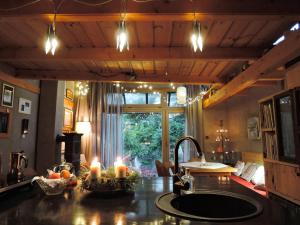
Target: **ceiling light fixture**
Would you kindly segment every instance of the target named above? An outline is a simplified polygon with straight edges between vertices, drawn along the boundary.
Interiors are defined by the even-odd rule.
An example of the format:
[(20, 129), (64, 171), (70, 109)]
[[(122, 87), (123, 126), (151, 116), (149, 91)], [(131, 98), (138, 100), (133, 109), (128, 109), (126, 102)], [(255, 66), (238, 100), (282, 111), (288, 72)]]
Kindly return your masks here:
[(48, 54), (51, 50), (52, 55), (54, 55), (56, 50), (58, 46), (58, 40), (56, 36), (56, 28), (55, 24), (56, 20), (56, 14), (55, 12), (54, 18), (52, 24), (51, 24), (48, 26), (46, 42), (45, 43), (45, 53)]
[(128, 31), (127, 33), (127, 31), (126, 24), (124, 20), (123, 20), (121, 21), (120, 22), (119, 27), (117, 35), (117, 48), (121, 53), (126, 46), (127, 51), (128, 49), (129, 51)]
[(203, 48), (203, 40), (201, 32), (201, 26), (199, 21), (194, 20), (193, 25), (193, 30), (191, 36), (191, 41), (192, 47), (195, 53), (198, 49), (202, 52)]
[[(121, 19), (119, 23), (119, 26), (117, 34), (117, 40), (116, 38), (117, 44), (117, 48), (121, 53), (125, 47), (128, 51), (129, 49), (129, 42), (128, 33), (125, 20), (126, 12), (126, 0), (123, 0), (122, 3), (121, 15)], [(123, 9), (123, 14), (122, 12)]]

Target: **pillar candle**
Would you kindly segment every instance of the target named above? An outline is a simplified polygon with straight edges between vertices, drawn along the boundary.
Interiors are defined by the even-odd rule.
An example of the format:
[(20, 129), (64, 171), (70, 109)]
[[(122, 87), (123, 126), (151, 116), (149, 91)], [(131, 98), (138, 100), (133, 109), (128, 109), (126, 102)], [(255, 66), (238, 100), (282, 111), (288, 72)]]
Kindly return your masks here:
[(100, 177), (101, 173), (101, 166), (100, 161), (99, 163), (96, 157), (92, 162), (91, 166), (90, 167), (90, 171), (91, 179), (98, 179), (96, 178)]
[(116, 177), (118, 178), (122, 178), (126, 177), (126, 170), (127, 168), (125, 164), (124, 166), (122, 159), (119, 157), (118, 157), (116, 162), (114, 164), (114, 168)]

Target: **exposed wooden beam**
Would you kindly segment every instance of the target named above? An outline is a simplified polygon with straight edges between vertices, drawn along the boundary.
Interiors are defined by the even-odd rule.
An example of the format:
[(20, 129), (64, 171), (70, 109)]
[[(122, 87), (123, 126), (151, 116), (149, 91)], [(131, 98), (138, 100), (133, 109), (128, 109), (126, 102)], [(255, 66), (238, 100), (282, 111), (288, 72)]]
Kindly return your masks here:
[(267, 82), (280, 81), (285, 79), (285, 77), (286, 71), (284, 70), (280, 71), (276, 70), (274, 71), (273, 71), (267, 74), (266, 73), (261, 77), (258, 78), (258, 81), (262, 81), (264, 82), (269, 81)]
[(294, 32), (290, 32), (287, 36), (285, 41), (276, 46), (258, 60), (252, 64), (249, 68), (237, 76), (214, 94), (208, 98), (203, 101), (203, 107), (206, 108), (213, 106), (224, 101), (251, 86), (257, 81), (264, 78), (265, 75), (268, 76), (279, 67), (283, 65), (288, 61), (300, 54), (300, 30)]
[(188, 80), (184, 77), (167, 75), (169, 76), (161, 75), (137, 75), (134, 79), (134, 77), (123, 74), (112, 74), (110, 75), (92, 72), (76, 71), (72, 71), (66, 70), (68, 71), (54, 70), (16, 70), (16, 78), (27, 79), (50, 80), (84, 80), (104, 82), (126, 82), (130, 83), (135, 82), (144, 82), (163, 83), (167, 83), (171, 82), (175, 83), (196, 84), (211, 84), (217, 82), (214, 80), (198, 78), (188, 79)]
[(0, 49), (0, 61), (40, 61), (47, 60), (45, 61), (66, 60), (90, 60), (113, 61), (128, 61), (132, 60), (136, 61), (159, 60), (171, 60), (182, 59), (204, 60), (241, 61), (255, 59), (259, 58), (261, 56), (263, 49), (259, 48), (228, 48), (208, 47), (204, 49), (202, 53), (194, 53), (190, 48), (184, 47), (176, 47), (168, 48), (160, 47), (158, 48), (133, 48), (128, 51), (125, 51), (121, 53), (114, 48), (69, 48), (59, 49), (55, 55), (45, 55), (43, 49), (36, 48), (4, 49)]
[(0, 81), (6, 82), (16, 86), (24, 89), (31, 92), (38, 94), (40, 93), (40, 88), (24, 80), (14, 77), (15, 73), (14, 69), (8, 66), (1, 64), (0, 65)]
[[(210, 0), (192, 1), (188, 0), (172, 1), (153, 0), (147, 3), (138, 3), (134, 1), (127, 1), (127, 9), (126, 20), (143, 21), (190, 21), (194, 20), (193, 12), (196, 11), (196, 18), (200, 20), (206, 20), (243, 19), (251, 20), (256, 19), (273, 20), (278, 19), (289, 18), (295, 21), (299, 20), (300, 16), (299, 1), (295, 0), (287, 0), (283, 1), (277, 0), (272, 1), (268, 0), (254, 0), (250, 1), (230, 0), (226, 0), (226, 4), (221, 0)], [(64, 1), (59, 10), (57, 21), (66, 22), (93, 21), (118, 21), (120, 18), (120, 1), (114, 0), (107, 4), (97, 7), (81, 5), (72, 1)], [(53, 4), (45, 4), (45, 1), (40, 1), (39, 3), (14, 11), (1, 12), (0, 21), (35, 19), (39, 19), (52, 20), (53, 14)], [(13, 7), (21, 4), (9, 2), (11, 1), (4, 1), (0, 3), (0, 9)]]

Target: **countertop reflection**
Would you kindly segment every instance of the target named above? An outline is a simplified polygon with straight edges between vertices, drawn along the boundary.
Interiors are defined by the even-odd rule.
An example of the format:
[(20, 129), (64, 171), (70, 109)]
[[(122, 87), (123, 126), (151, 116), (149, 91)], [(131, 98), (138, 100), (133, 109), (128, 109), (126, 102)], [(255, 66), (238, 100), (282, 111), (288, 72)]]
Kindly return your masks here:
[[(28, 190), (16, 193), (1, 198), (0, 213), (0, 224), (7, 225), (68, 225), (88, 225), (111, 224), (121, 225), (128, 224), (145, 224), (149, 225), (164, 224), (225, 224), (212, 222), (184, 220), (167, 215), (157, 209), (154, 203), (156, 197), (162, 193), (172, 191), (172, 180), (169, 178), (144, 178), (139, 181), (134, 195), (121, 196), (114, 198), (95, 198), (89, 193), (78, 190), (65, 192), (62, 196), (45, 196), (36, 192), (36, 190)], [(300, 219), (299, 212), (285, 209), (278, 204), (263, 197), (255, 193), (232, 181), (221, 181), (215, 178), (203, 177), (197, 177), (196, 184), (197, 188), (214, 190), (219, 189), (245, 194), (254, 198), (263, 204), (264, 208), (262, 215), (252, 219), (233, 223), (239, 224), (280, 225), (288, 225), (299, 224)], [(234, 224), (230, 222), (226, 224)]]

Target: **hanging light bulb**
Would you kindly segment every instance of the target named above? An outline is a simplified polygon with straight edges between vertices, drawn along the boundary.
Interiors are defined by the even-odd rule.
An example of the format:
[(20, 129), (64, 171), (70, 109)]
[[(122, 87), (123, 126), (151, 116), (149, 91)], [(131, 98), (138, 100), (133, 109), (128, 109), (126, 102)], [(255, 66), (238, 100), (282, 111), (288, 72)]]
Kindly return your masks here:
[(203, 47), (203, 39), (201, 33), (201, 27), (199, 22), (195, 20), (193, 26), (193, 30), (191, 36), (191, 41), (192, 47), (195, 53), (196, 52), (198, 48), (202, 53)]
[(126, 46), (127, 50), (129, 50), (128, 31), (127, 33), (127, 31), (126, 24), (124, 20), (122, 20), (119, 25), (119, 27), (117, 35), (117, 48), (121, 53)]
[(54, 20), (52, 24), (48, 26), (47, 38), (45, 44), (45, 53), (48, 54), (51, 50), (52, 55), (54, 55), (56, 50), (58, 46), (58, 41), (56, 36), (55, 27), (55, 17), (57, 16), (54, 16)]

